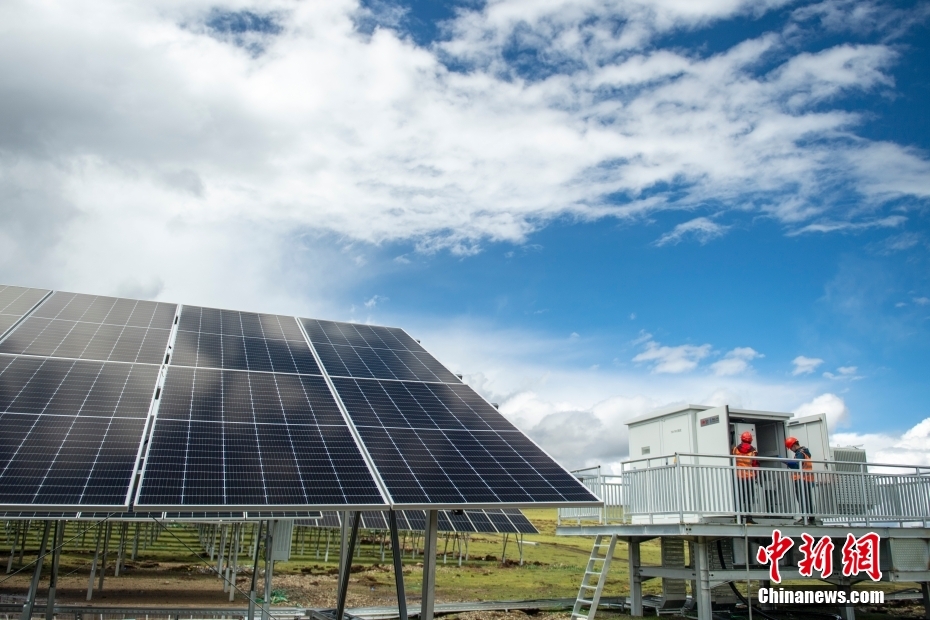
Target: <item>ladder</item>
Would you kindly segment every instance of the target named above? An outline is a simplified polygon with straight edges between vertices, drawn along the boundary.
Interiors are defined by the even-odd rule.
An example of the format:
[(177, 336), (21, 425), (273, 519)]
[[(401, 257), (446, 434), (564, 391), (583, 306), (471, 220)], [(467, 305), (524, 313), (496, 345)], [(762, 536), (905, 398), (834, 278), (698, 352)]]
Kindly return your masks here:
[[(591, 553), (572, 612), (571, 620), (594, 620), (597, 608), (603, 589), (617, 540), (617, 534), (611, 535), (596, 535)], [(609, 543), (604, 541), (609, 539)]]

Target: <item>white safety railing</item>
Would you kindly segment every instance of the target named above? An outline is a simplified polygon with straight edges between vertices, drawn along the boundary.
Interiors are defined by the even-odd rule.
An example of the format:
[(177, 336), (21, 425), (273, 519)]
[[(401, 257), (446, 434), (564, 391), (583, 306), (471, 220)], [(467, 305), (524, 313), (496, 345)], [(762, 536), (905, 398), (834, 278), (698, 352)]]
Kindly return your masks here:
[(808, 521), (814, 519), (825, 524), (848, 525), (920, 525), (927, 527), (930, 522), (930, 468), (898, 465), (810, 460), (811, 470), (788, 469), (786, 459), (756, 457), (760, 467), (737, 467), (736, 457), (692, 454), (676, 454), (622, 463), (622, 474), (603, 475), (599, 468), (575, 472), (584, 485), (604, 501), (604, 507), (559, 509), (559, 523), (566, 525), (588, 523), (691, 523), (776, 518)]

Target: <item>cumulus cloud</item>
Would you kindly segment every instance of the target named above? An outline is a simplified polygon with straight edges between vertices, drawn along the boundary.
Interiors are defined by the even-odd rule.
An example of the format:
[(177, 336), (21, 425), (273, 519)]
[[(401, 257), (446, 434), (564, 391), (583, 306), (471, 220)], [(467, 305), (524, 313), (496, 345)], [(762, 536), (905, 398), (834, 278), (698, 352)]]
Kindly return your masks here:
[(836, 395), (831, 393), (826, 393), (818, 396), (812, 400), (801, 405), (794, 410), (795, 416), (800, 417), (819, 414), (825, 414), (827, 419), (828, 428), (833, 429), (844, 426), (848, 423), (849, 411), (843, 399)]
[(678, 225), (671, 231), (660, 237), (654, 244), (660, 246), (679, 243), (685, 236), (690, 236), (694, 238), (702, 244), (704, 244), (713, 239), (721, 236), (727, 231), (729, 227), (720, 225), (705, 217), (699, 217)]
[(655, 341), (645, 342), (645, 350), (634, 357), (633, 362), (650, 364), (654, 373), (668, 373), (675, 374), (688, 372), (697, 368), (699, 362), (710, 354), (711, 348), (710, 344), (694, 345), (664, 346)]
[(901, 434), (891, 433), (837, 433), (831, 436), (831, 444), (838, 446), (855, 446), (865, 448), (869, 462), (893, 464), (923, 466), (930, 466), (930, 418), (926, 418), (917, 424)]
[[(716, 213), (755, 211), (785, 223), (786, 230), (825, 231), (903, 222), (881, 214), (891, 200), (930, 197), (930, 166), (924, 154), (903, 146), (854, 136), (860, 117), (836, 102), (841, 96), (893, 90), (890, 74), (901, 53), (884, 44), (836, 44), (815, 52), (797, 52), (777, 29), (709, 54), (658, 46), (657, 37), (680, 30), (695, 30), (734, 16), (756, 18), (784, 1), (633, 2), (504, 0), (457, 12), (440, 42), (424, 48), (397, 29), (404, 16), (377, 2), (377, 11), (350, 0), (320, 3), (238, 2), (232, 11), (203, 0), (127, 4), (105, 0), (43, 5), (16, 0), (0, 4), (0, 277), (114, 292), (129, 278), (162, 283), (160, 297), (206, 295), (213, 283), (236, 281), (238, 300), (314, 298), (315, 287), (339, 287), (353, 276), (342, 251), (353, 243), (355, 265), (364, 264), (364, 248), (397, 241), (425, 253), (447, 250), (464, 256), (478, 252), (487, 240), (518, 242), (555, 219), (642, 218), (661, 209), (695, 210), (713, 201)], [(702, 242), (724, 233), (729, 225), (698, 216), (660, 238), (660, 245), (690, 237)], [(838, 182), (868, 208), (854, 212), (815, 199)], [(315, 285), (297, 286), (282, 273), (307, 273), (310, 266), (318, 273)], [(829, 20), (823, 11), (796, 23)]]
[(795, 376), (812, 373), (825, 361), (819, 358), (812, 358), (801, 355), (793, 359), (794, 368), (791, 375)]
[(753, 359), (764, 357), (764, 355), (749, 347), (737, 347), (726, 353), (723, 359), (711, 364), (711, 368), (716, 376), (727, 376), (740, 374), (746, 371), (750, 368), (750, 363)]

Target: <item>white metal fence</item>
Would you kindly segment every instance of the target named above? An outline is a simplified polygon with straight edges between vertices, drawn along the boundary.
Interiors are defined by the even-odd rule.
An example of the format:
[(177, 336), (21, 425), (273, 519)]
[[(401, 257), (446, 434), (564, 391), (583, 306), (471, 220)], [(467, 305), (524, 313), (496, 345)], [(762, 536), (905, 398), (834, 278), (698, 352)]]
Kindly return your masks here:
[(601, 474), (599, 468), (575, 472), (584, 485), (606, 502), (602, 508), (559, 509), (559, 524), (603, 523), (692, 523), (745, 518), (815, 519), (836, 525), (909, 524), (928, 526), (930, 522), (930, 467), (811, 460), (812, 470), (789, 469), (784, 459), (758, 457), (759, 467), (736, 467), (735, 457), (691, 454), (675, 454), (625, 462), (621, 474)]

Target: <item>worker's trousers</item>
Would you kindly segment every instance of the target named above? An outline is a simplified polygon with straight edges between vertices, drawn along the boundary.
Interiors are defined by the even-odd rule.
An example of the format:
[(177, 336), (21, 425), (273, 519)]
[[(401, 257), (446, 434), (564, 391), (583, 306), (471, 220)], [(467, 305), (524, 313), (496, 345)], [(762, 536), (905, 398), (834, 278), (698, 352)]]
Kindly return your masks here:
[(744, 516), (751, 516), (753, 508), (755, 492), (755, 478), (737, 478), (736, 485), (738, 507)]
[(802, 516), (814, 516), (813, 497), (813, 481), (807, 480), (799, 479), (794, 481), (795, 487), (795, 492), (799, 507)]

